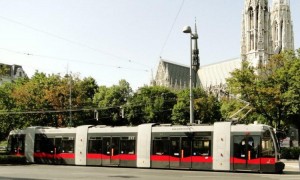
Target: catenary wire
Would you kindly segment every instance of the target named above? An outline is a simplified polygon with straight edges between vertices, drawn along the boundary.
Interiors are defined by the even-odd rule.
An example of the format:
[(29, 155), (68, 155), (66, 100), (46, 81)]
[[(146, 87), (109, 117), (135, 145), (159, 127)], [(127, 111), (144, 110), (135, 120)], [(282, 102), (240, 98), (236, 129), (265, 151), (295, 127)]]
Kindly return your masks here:
[(167, 37), (164, 43), (160, 52), (160, 56), (161, 56), (168, 41), (171, 33), (172, 33), (174, 26), (181, 11), (184, 4), (185, 0), (182, 0), (182, 2), (178, 11), (173, 22), (169, 32), (168, 33)]
[(61, 61), (71, 62), (87, 64), (94, 65), (104, 66), (109, 67), (120, 69), (125, 69), (129, 70), (142, 71), (149, 72), (149, 70), (145, 69), (130, 68), (121, 66), (116, 66), (105, 64), (100, 63), (88, 62), (73, 59), (65, 58), (55, 57), (53, 56), (41, 55), (29, 53), (22, 52), (9, 49), (5, 48), (0, 48), (1, 49), (12, 53), (19, 54), (27, 56), (33, 56), (45, 58), (53, 59)]
[(112, 53), (101, 50), (102, 49), (95, 48), (89, 45), (73, 40), (57, 35), (53, 33), (49, 32), (33, 27), (12, 19), (2, 16), (0, 16), (0, 18), (6, 21), (22, 26), (35, 31), (48, 35), (67, 42), (71, 44), (74, 44), (78, 46), (84, 47), (91, 50), (98, 52), (105, 55), (113, 57), (119, 60), (122, 60), (127, 62), (136, 64), (144, 66), (149, 67), (148, 65), (132, 60), (127, 58), (116, 55)]

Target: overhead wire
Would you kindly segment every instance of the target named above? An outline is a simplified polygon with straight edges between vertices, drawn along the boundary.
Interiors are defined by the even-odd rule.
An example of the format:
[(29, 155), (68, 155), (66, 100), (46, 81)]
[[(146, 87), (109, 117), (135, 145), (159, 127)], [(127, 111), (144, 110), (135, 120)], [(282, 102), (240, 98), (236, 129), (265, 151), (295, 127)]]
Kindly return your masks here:
[[(89, 111), (102, 110), (106, 110), (116, 108), (120, 108), (125, 107), (121, 105), (117, 105), (118, 106), (95, 107), (92, 107), (92, 106), (84, 108), (81, 108), (80, 106), (73, 109), (61, 109), (57, 110), (53, 109), (43, 109), (39, 110), (37, 109), (26, 111), (10, 111), (0, 110), (0, 115), (8, 115), (25, 114), (38, 114), (55, 113), (72, 112)], [(132, 105), (131, 103), (131, 107), (138, 107), (145, 106), (148, 104), (140, 103), (142, 104), (138, 104)], [(176, 99), (172, 98), (165, 100), (165, 102), (172, 102), (177, 101)], [(162, 111), (155, 111), (158, 112), (163, 112), (164, 110), (163, 108)], [(127, 105), (129, 105), (128, 103)]]
[(2, 19), (9, 22), (22, 26), (35, 31), (51, 36), (56, 38), (78, 46), (81, 46), (86, 48), (100, 53), (105, 55), (113, 57), (119, 60), (122, 60), (127, 62), (136, 64), (144, 66), (149, 67), (148, 65), (132, 60), (127, 58), (116, 55), (112, 53), (108, 52), (105, 51), (91, 46), (80, 42), (78, 41), (73, 40), (57, 35), (53, 33), (36, 28), (32, 26), (30, 26), (15, 20), (2, 16), (0, 16), (0, 19)]
[(63, 58), (51, 56), (35, 54), (22, 52), (9, 49), (5, 48), (0, 48), (1, 49), (9, 52), (23, 55), (28, 56), (33, 56), (45, 58), (54, 59), (61, 61), (73, 62), (78, 63), (88, 64), (92, 65), (96, 65), (110, 67), (120, 69), (125, 69), (129, 70), (142, 71), (149, 72), (149, 70), (147, 69), (129, 68), (130, 67), (117, 66), (105, 64), (99, 63), (89, 62), (83, 61), (67, 58)]
[(182, 2), (178, 11), (173, 22), (171, 27), (169, 31), (166, 39), (164, 43), (160, 52), (160, 56), (161, 56), (167, 43), (172, 32), (175, 24), (181, 11), (185, 1), (186, 0), (182, 0)]

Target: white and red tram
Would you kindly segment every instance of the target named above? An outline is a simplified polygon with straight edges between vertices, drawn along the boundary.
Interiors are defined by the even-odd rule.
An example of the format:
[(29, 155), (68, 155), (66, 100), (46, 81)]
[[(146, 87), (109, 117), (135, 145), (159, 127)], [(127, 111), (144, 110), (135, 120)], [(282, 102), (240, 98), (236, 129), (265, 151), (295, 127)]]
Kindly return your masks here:
[(122, 127), (94, 126), (88, 125), (70, 128), (30, 127), (23, 130), (15, 130), (10, 132), (8, 146), (8, 151), (12, 154), (24, 155), (30, 163), (64, 164), (77, 165), (102, 166), (116, 166), (127, 167), (150, 168), (188, 169), (201, 170), (232, 171), (253, 171), (278, 173), (283, 171), (284, 165), (280, 160), (278, 142), (273, 130), (270, 126), (258, 124), (252, 124), (246, 125), (240, 124), (234, 125), (230, 122), (217, 122), (212, 125), (203, 125), (183, 126), (151, 124), (144, 124), (133, 127)]

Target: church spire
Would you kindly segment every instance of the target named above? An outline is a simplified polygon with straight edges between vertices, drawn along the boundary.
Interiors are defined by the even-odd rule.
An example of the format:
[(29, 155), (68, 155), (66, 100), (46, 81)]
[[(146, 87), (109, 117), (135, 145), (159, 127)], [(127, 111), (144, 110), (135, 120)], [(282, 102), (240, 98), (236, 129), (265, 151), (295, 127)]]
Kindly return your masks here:
[(192, 52), (193, 50), (192, 57), (192, 67), (195, 73), (194, 78), (195, 76), (194, 81), (194, 86), (195, 88), (197, 83), (196, 81), (197, 73), (199, 69), (200, 65), (199, 58), (199, 52), (197, 39), (198, 39), (197, 29), (196, 18), (195, 19), (195, 33), (194, 33), (192, 38), (194, 41), (194, 46)]
[(293, 28), (293, 24), (291, 19), (290, 4), (289, 0), (273, 0), (273, 2), (271, 10), (271, 19), (272, 33), (273, 49), (275, 54), (277, 54), (285, 50), (294, 50), (294, 43)]
[(269, 57), (272, 53), (271, 46), (270, 31), (270, 15), (268, 7), (268, 0), (245, 0), (245, 3), (243, 12), (242, 31), (241, 48), (241, 52), (242, 60), (247, 60), (251, 62), (252, 66), (257, 67), (261, 65), (261, 64), (265, 64)]

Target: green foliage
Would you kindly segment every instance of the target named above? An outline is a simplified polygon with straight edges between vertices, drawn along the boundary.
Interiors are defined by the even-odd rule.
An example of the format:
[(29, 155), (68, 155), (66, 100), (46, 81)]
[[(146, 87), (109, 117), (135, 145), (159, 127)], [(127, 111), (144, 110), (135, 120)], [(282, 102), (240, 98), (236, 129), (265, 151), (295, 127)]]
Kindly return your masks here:
[(220, 110), (221, 106), (219, 101), (218, 100), (214, 95), (205, 93), (202, 89), (196, 89), (195, 96), (195, 102), (194, 100), (195, 106), (195, 120), (199, 120), (203, 123), (213, 123), (222, 119), (221, 111)]
[(128, 120), (129, 124), (133, 125), (137, 125), (143, 123), (171, 123), (171, 117), (172, 109), (176, 101), (176, 94), (169, 89), (164, 87), (156, 86), (152, 86), (150, 87), (147, 86), (140, 88), (137, 92), (133, 94), (133, 96), (125, 107), (126, 117)]
[[(195, 120), (199, 120), (203, 123), (212, 123), (221, 119), (220, 104), (217, 98), (211, 94), (207, 94), (203, 89), (199, 88), (193, 90), (194, 100), (194, 111), (195, 115), (194, 118)], [(177, 95), (177, 102), (174, 106), (172, 113), (172, 122), (175, 124), (187, 124), (189, 121), (190, 114), (189, 89), (179, 91)]]
[(97, 108), (99, 112), (99, 119), (101, 123), (108, 125), (124, 125), (128, 123), (120, 116), (121, 109), (127, 102), (131, 97), (132, 95), (132, 90), (128, 82), (124, 80), (120, 80), (118, 85), (114, 85), (111, 87), (100, 86), (94, 96), (93, 100), (94, 104), (96, 104), (98, 108)]
[(281, 158), (284, 159), (298, 159), (300, 154), (300, 147), (292, 147), (290, 148), (281, 148)]
[[(57, 127), (74, 126), (85, 124), (101, 124), (117, 126), (120, 125), (138, 125), (144, 123), (161, 123), (184, 124), (189, 123), (189, 90), (183, 90), (175, 92), (166, 87), (154, 86), (149, 87), (145, 86), (141, 88), (136, 92), (133, 92), (128, 82), (124, 80), (120, 80), (118, 85), (114, 85), (110, 87), (102, 86), (98, 87), (95, 80), (90, 77), (81, 79), (75, 74), (71, 74), (63, 76), (56, 74), (47, 75), (44, 73), (36, 72), (32, 78), (19, 79), (11, 83), (5, 83), (0, 86), (0, 138), (4, 139), (12, 129), (21, 129), (30, 126), (53, 126)], [(212, 123), (221, 119), (220, 104), (216, 97), (203, 91), (204, 90), (199, 88), (193, 90), (194, 97), (195, 119), (199, 120), (203, 123)], [(94, 110), (98, 111), (98, 123), (94, 119)]]
[(5, 75), (9, 74), (9, 67), (7, 65), (1, 64), (0, 65), (0, 78), (1, 80), (1, 76), (5, 76)]
[(72, 119), (73, 125), (88, 124), (85, 120), (93, 118), (93, 112), (89, 111), (83, 111), (84, 108), (93, 106), (92, 99), (98, 86), (93, 78), (86, 78), (82, 80), (75, 75), (70, 75), (63, 77), (58, 74), (47, 75), (43, 73), (36, 72), (31, 79), (26, 78), (22, 79), (17, 79), (16, 81), (9, 83), (5, 83), (0, 86), (0, 138), (3, 139), (7, 136), (8, 132), (13, 129), (19, 129), (30, 126), (54, 126), (58, 127), (70, 125), (69, 113), (70, 105), (70, 98), (71, 100), (71, 107), (74, 112), (72, 114)]
[(186, 124), (189, 122), (190, 116), (190, 101), (189, 89), (184, 89), (186, 90), (179, 91), (177, 94), (177, 103), (174, 105), (172, 113), (172, 122), (175, 124)]
[[(268, 124), (273, 126), (280, 127), (291, 123), (299, 126), (300, 114), (299, 116), (300, 108), (300, 78), (299, 80), (300, 74), (299, 70), (300, 68), (300, 61), (299, 54), (292, 52), (285, 52), (278, 55), (272, 56), (267, 63), (267, 64), (256, 69), (249, 65), (247, 61), (243, 62), (242, 69), (235, 70), (232, 74), (232, 77), (227, 80), (227, 83), (231, 93), (240, 95), (242, 99), (250, 103), (251, 107), (253, 109), (252, 120), (255, 119), (263, 119)], [(257, 118), (253, 116), (256, 113)]]

